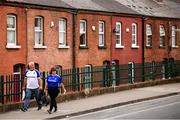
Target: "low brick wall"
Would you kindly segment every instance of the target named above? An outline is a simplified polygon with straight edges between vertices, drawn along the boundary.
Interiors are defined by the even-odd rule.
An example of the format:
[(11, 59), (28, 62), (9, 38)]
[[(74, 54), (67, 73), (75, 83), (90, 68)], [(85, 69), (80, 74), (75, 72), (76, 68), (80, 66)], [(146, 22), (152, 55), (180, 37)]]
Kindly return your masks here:
[[(141, 82), (136, 83), (132, 84), (125, 84), (117, 86), (104, 88), (95, 88), (91, 90), (87, 91), (74, 92), (70, 92), (64, 95), (59, 95), (57, 99), (57, 101), (58, 103), (73, 100), (80, 99), (89, 97), (94, 96), (100, 95), (108, 93), (112, 93), (121, 91), (133, 89), (138, 88), (153, 86), (158, 85), (168, 84), (172, 83), (176, 83), (180, 82), (180, 77), (177, 78), (161, 80), (156, 80)], [(0, 113), (6, 112), (9, 111), (17, 110), (21, 108), (22, 104), (20, 101), (19, 103), (11, 104), (0, 105)], [(32, 100), (30, 104), (30, 107), (35, 107), (36, 105), (36, 104), (35, 100)]]

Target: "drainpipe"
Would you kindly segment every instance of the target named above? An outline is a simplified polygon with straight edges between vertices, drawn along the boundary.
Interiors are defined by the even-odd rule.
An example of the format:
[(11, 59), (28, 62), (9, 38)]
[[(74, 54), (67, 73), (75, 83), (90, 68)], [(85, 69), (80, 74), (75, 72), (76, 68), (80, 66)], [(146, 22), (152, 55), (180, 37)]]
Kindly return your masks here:
[(113, 35), (112, 31), (113, 33), (113, 29), (112, 26), (113, 28), (112, 21), (113, 23), (112, 18), (112, 14), (111, 17), (111, 37), (110, 41), (111, 39), (110, 44), (110, 60), (112, 64), (112, 47), (113, 49), (112, 44), (113, 38), (112, 40)]
[(145, 19), (145, 17), (143, 15), (142, 20), (142, 80), (144, 83), (145, 79), (144, 75), (145, 71), (144, 73), (144, 68), (145, 64), (144, 66), (145, 62), (144, 51), (145, 53), (144, 48), (145, 50), (144, 46), (144, 42), (145, 44), (144, 39), (145, 41), (144, 36), (145, 35), (144, 32), (145, 34), (144, 27), (145, 23), (144, 25)]
[(25, 30), (26, 34), (26, 45), (25, 50), (26, 48), (25, 52), (26, 50), (25, 57), (25, 63), (27, 66), (28, 60), (28, 24), (27, 26), (28, 22), (27, 17), (28, 8), (26, 6), (25, 9), (25, 13), (26, 19), (25, 17), (26, 21), (26, 32)]
[(73, 32), (72, 30), (73, 34), (72, 32), (73, 36), (72, 49), (72, 67), (75, 68), (76, 66), (76, 29), (77, 25), (76, 21), (77, 17), (77, 10), (73, 10), (72, 13), (72, 17), (73, 17), (72, 21), (73, 25)]

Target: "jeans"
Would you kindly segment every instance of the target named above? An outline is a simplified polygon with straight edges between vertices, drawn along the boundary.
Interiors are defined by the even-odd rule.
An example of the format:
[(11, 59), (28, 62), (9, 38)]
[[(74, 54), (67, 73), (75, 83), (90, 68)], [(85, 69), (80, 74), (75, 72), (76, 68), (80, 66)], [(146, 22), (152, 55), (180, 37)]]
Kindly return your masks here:
[(41, 107), (42, 106), (42, 102), (39, 95), (39, 88), (33, 89), (28, 89), (27, 87), (26, 91), (25, 100), (24, 101), (23, 108), (27, 110), (29, 106), (30, 102), (30, 101), (32, 94), (35, 95), (36, 101), (38, 105), (38, 107)]

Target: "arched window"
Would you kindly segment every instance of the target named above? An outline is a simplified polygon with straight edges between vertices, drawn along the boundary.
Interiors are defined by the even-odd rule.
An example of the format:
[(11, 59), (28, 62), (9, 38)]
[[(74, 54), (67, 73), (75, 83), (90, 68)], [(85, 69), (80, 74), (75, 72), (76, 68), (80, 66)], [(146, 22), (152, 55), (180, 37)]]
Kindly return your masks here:
[(20, 64), (22, 63), (18, 64), (15, 64), (13, 67), (13, 74), (18, 74), (23, 75), (25, 71), (25, 64)]

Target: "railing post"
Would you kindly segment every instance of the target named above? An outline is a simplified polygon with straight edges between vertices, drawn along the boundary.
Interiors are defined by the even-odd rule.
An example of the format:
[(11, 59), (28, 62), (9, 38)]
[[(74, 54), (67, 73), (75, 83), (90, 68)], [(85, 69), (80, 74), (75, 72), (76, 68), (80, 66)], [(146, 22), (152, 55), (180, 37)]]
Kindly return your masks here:
[(1, 95), (0, 93), (1, 103), (4, 104), (4, 76), (0, 76), (0, 86), (1, 84), (0, 88), (1, 86), (1, 92), (0, 90)]

